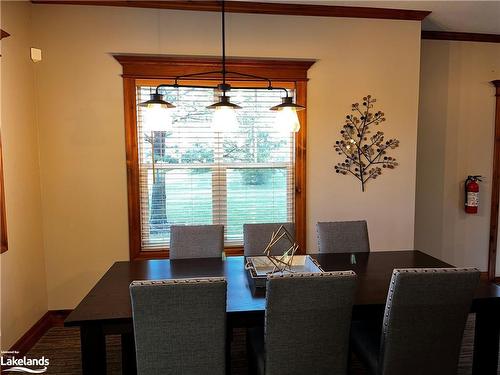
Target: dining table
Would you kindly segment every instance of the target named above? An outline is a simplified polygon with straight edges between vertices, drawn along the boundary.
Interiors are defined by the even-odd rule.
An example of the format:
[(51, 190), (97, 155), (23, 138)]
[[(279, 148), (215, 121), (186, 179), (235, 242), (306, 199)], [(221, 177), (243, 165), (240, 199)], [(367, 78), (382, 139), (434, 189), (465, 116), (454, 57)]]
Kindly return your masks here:
[[(255, 287), (248, 276), (243, 255), (224, 258), (169, 259), (149, 260), (119, 261), (114, 263), (65, 320), (65, 327), (80, 327), (82, 371), (84, 375), (106, 375), (106, 335), (120, 335), (122, 352), (122, 374), (136, 374), (136, 369), (132, 313), (129, 289), (130, 282), (138, 280), (158, 280), (224, 276), (227, 280), (227, 325), (230, 329), (238, 327), (250, 327), (264, 324), (265, 308), (265, 289)], [(336, 271), (353, 270), (357, 275), (357, 287), (353, 308), (353, 319), (380, 319), (384, 310), (391, 276), (395, 268), (445, 268), (453, 266), (421, 251), (405, 251), (375, 251), (363, 253), (334, 253), (310, 254), (321, 266), (324, 271)], [(470, 312), (475, 314), (473, 362), (473, 375), (497, 375), (500, 332), (500, 287), (490, 282), (485, 278), (481, 278), (472, 301)]]

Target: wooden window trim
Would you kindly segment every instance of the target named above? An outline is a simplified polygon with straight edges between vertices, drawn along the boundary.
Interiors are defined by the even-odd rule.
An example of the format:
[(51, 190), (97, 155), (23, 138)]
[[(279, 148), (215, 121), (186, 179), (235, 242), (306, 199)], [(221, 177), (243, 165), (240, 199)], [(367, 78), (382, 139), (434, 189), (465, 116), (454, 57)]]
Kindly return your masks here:
[(5, 252), (8, 250), (7, 227), (6, 216), (5, 201), (5, 197), (3, 175), (3, 168), (2, 149), (2, 145), (1, 134), (0, 137), (0, 254)]
[[(129, 229), (129, 251), (131, 260), (146, 259), (168, 258), (168, 250), (148, 251), (142, 250), (141, 239), (139, 173), (138, 144), (136, 117), (136, 87), (137, 81), (148, 79), (160, 79), (167, 80), (179, 75), (188, 74), (197, 72), (221, 70), (220, 58), (214, 57), (158, 56), (130, 55), (114, 55), (115, 59), (122, 65), (123, 73), (125, 136), (127, 174)], [(307, 91), (307, 71), (314, 64), (314, 60), (251, 59), (246, 58), (229, 58), (226, 63), (229, 70), (266, 77), (275, 81), (294, 82), (296, 86), (296, 94), (297, 104), (306, 105)], [(300, 247), (300, 251), (305, 253), (306, 245), (306, 148), (307, 118), (305, 110), (298, 113), (301, 127), (295, 138), (295, 212), (296, 240)], [(226, 247), (225, 251), (227, 255), (242, 255), (242, 247)], [(216, 76), (208, 76), (207, 78), (220, 78)]]

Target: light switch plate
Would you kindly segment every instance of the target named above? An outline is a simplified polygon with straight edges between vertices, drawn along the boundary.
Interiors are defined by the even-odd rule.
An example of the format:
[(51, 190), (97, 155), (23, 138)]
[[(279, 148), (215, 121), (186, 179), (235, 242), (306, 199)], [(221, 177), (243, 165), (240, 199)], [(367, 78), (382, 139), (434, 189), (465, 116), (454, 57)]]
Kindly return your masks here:
[(42, 53), (41, 49), (35, 48), (31, 48), (31, 58), (34, 63), (42, 61)]

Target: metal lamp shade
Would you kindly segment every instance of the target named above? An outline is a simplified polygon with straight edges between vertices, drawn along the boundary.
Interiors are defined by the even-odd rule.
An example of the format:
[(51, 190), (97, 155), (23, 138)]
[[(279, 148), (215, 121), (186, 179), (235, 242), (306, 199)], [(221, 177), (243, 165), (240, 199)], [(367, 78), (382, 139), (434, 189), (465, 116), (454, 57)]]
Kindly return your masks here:
[(164, 100), (163, 99), (163, 95), (161, 94), (153, 93), (155, 94), (151, 94), (151, 99), (145, 102), (139, 104), (141, 107), (145, 107), (150, 108), (154, 106), (160, 106), (163, 108), (167, 109), (171, 108), (175, 108), (176, 106)]
[(223, 95), (225, 96), (220, 96), (219, 99), (220, 101), (206, 107), (208, 109), (217, 109), (223, 107), (228, 107), (232, 109), (241, 109), (242, 107), (236, 104), (230, 102), (230, 98), (231, 97)]
[(291, 97), (283, 97), (282, 99), (282, 103), (278, 105), (271, 107), (270, 110), (276, 111), (280, 111), (285, 109), (288, 108), (294, 111), (300, 111), (306, 108), (304, 106), (293, 103), (293, 98)]

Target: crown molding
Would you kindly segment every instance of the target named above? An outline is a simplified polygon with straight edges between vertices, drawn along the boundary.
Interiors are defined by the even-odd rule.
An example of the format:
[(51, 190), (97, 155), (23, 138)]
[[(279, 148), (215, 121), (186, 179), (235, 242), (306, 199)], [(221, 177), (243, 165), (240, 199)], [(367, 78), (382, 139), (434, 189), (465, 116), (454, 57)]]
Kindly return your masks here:
[[(420, 21), (430, 14), (430, 11), (365, 7), (338, 6), (262, 2), (236, 1), (226, 1), (225, 6), (225, 11), (232, 13), (242, 13), (261, 14), (306, 16), (329, 17), (368, 18), (383, 19), (412, 20)], [(221, 9), (221, 1), (188, 1), (184, 0), (178, 1), (140, 1), (126, 0), (122, 1), (66, 0), (31, 0), (33, 4), (83, 5), (127, 7), (149, 8), (160, 9), (219, 12)]]
[(500, 34), (492, 34), (470, 33), (456, 32), (434, 31), (422, 31), (421, 36), (422, 39), (437, 40), (463, 41), (496, 43), (500, 43)]

